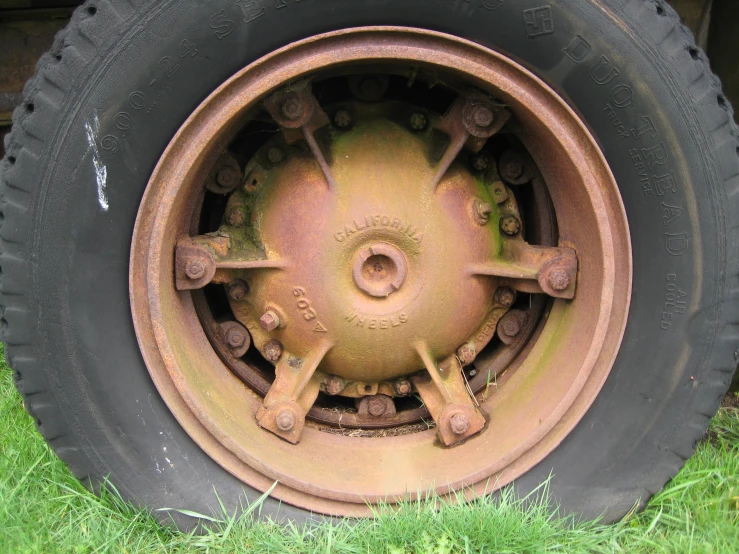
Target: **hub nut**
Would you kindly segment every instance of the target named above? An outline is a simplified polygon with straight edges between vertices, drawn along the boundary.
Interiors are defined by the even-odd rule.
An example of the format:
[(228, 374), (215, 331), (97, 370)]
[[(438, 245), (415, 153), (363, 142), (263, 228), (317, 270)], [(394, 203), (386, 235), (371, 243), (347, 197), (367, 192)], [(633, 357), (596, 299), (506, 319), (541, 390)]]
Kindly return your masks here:
[(265, 344), (263, 353), (265, 358), (269, 361), (274, 362), (278, 361), (282, 355), (283, 351), (283, 346), (279, 341), (272, 339), (274, 340), (270, 340)]
[(460, 347), (457, 351), (457, 356), (462, 364), (465, 365), (469, 364), (473, 362), (476, 356), (476, 350), (473, 344), (465, 344)]
[(270, 332), (280, 327), (281, 323), (279, 316), (272, 310), (269, 310), (261, 316), (260, 321), (260, 325), (265, 331)]
[(288, 409), (282, 409), (277, 415), (275, 419), (275, 423), (277, 427), (280, 431), (287, 432), (291, 430), (295, 426), (296, 420), (295, 415), (292, 410)]
[(185, 272), (189, 279), (194, 280), (201, 279), (205, 275), (206, 271), (206, 267), (205, 263), (201, 260), (192, 260), (187, 262)]
[(503, 233), (510, 236), (514, 236), (519, 233), (520, 229), (520, 222), (514, 215), (508, 215), (501, 218), (500, 223), (500, 228)]
[(463, 435), (468, 431), (470, 427), (470, 423), (466, 415), (462, 413), (455, 413), (450, 419), (450, 427), (453, 433), (457, 435)]

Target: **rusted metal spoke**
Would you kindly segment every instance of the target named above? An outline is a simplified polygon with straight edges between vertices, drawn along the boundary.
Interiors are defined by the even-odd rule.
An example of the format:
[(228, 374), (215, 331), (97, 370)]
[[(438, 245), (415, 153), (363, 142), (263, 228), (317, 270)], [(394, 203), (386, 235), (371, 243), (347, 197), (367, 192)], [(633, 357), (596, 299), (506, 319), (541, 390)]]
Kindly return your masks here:
[(482, 263), (472, 264), (467, 267), (467, 275), (482, 275), (499, 277), (510, 281), (505, 283), (523, 292), (542, 293), (558, 298), (570, 299), (574, 298), (577, 283), (578, 261), (576, 253), (572, 248), (563, 248), (532, 246), (521, 240), (504, 241), (503, 251), (500, 257)]
[(304, 358), (298, 358), (284, 352), (275, 369), (276, 377), (256, 415), (257, 421), (261, 427), (294, 444), (299, 442), (305, 422), (305, 416), (317, 398), (324, 375), (316, 372), (318, 365), (333, 345), (328, 341), (323, 341)]
[(479, 152), (489, 138), (500, 130), (510, 117), (510, 112), (502, 106), (495, 103), (492, 97), (480, 91), (470, 90), (464, 92), (454, 103), (435, 128), (448, 135), (450, 140), (446, 150), (439, 163), (437, 171), (429, 185), (430, 190), (435, 191), (441, 181), (451, 165), (464, 147), (474, 152)]
[(316, 131), (331, 122), (312, 93), (309, 82), (302, 82), (285, 91), (277, 92), (264, 101), (264, 106), (275, 121), (282, 127), (286, 143), (291, 144), (301, 140), (305, 140), (325, 176), (329, 189), (336, 190), (336, 183), (328, 163), (315, 137)]
[(272, 259), (267, 259), (265, 253), (255, 247), (240, 249), (233, 254), (230, 249), (230, 241), (228, 237), (214, 236), (183, 237), (177, 244), (175, 255), (175, 284), (177, 290), (193, 290), (202, 288), (212, 282), (221, 283), (231, 281), (234, 277), (231, 273), (235, 270), (270, 269), (282, 269), (288, 266), (286, 260)]
[(485, 418), (479, 410), (473, 396), (470, 393), (464, 379), (461, 366), (456, 356), (451, 356), (437, 364), (426, 343), (421, 341), (414, 346), (427, 369), (427, 375), (419, 375), (412, 378), (413, 382), (429, 412), (437, 424), (438, 436), (444, 445), (452, 446), (465, 440), (483, 430), (486, 424)]

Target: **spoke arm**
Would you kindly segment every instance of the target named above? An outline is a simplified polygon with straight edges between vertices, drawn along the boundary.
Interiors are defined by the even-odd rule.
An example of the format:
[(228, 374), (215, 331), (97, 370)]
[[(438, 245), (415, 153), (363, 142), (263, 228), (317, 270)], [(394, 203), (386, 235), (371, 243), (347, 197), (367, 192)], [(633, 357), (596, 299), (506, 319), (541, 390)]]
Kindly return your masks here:
[(468, 275), (494, 276), (513, 280), (513, 285), (523, 292), (543, 292), (553, 297), (569, 299), (574, 298), (576, 287), (578, 264), (576, 252), (572, 248), (532, 246), (520, 240), (506, 242), (500, 257), (481, 263), (471, 264), (465, 269)]

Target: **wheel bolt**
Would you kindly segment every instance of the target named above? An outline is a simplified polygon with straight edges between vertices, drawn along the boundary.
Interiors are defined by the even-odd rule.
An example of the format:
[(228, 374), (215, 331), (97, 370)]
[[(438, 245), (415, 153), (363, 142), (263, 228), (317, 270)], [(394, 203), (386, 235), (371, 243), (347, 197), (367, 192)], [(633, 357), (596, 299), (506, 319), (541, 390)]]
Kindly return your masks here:
[(474, 169), (478, 171), (482, 171), (486, 170), (489, 166), (490, 160), (488, 154), (478, 154), (473, 158), (472, 163)]
[(246, 282), (242, 280), (237, 280), (230, 283), (228, 290), (229, 295), (233, 300), (238, 301), (243, 300), (249, 292), (249, 288)]
[(277, 146), (269, 148), (267, 154), (268, 160), (273, 164), (278, 164), (283, 160), (285, 155), (283, 150)]
[(301, 101), (297, 97), (293, 97), (286, 100), (282, 105), (281, 110), (283, 115), (288, 119), (293, 121), (297, 120), (301, 117), (303, 113), (303, 109)]
[(263, 314), (260, 319), (260, 325), (265, 331), (269, 332), (273, 331), (279, 327), (281, 323), (278, 315), (272, 310), (269, 310)]
[(488, 222), (490, 214), (492, 213), (493, 207), (490, 203), (482, 201), (476, 201), (476, 216), (477, 221), (480, 225), (484, 225)]
[(206, 270), (206, 265), (200, 260), (192, 260), (187, 262), (185, 271), (186, 275), (189, 279), (194, 280), (200, 279), (205, 276)]
[(238, 173), (236, 169), (232, 167), (228, 166), (223, 168), (218, 171), (216, 176), (216, 180), (219, 185), (224, 188), (231, 188), (235, 186), (238, 179)]
[(507, 235), (513, 236), (519, 233), (520, 229), (520, 222), (514, 215), (508, 215), (501, 218), (500, 225), (501, 231)]
[(344, 390), (345, 386), (345, 381), (337, 376), (329, 376), (325, 382), (326, 389), (326, 393), (330, 395), (338, 395)]
[(367, 409), (370, 414), (375, 417), (379, 417), (385, 414), (387, 407), (385, 401), (381, 398), (377, 397), (369, 398)]
[(394, 387), (396, 393), (401, 396), (405, 396), (409, 395), (412, 391), (412, 386), (410, 381), (404, 379), (395, 382)]
[(473, 114), (473, 120), (478, 127), (482, 128), (486, 128), (490, 126), (493, 122), (495, 117), (493, 111), (489, 107), (480, 105), (475, 108)]
[(346, 110), (338, 110), (334, 117), (334, 122), (337, 127), (341, 129), (346, 129), (350, 127), (352, 120), (350, 113)]
[(413, 130), (418, 131), (422, 131), (426, 128), (427, 124), (427, 118), (422, 112), (416, 112), (411, 115), (410, 121), (410, 125)]
[(450, 426), (453, 433), (457, 435), (462, 435), (468, 431), (470, 427), (470, 423), (466, 415), (462, 413), (455, 413), (450, 419)]
[(520, 323), (513, 317), (502, 320), (502, 330), (505, 335), (512, 338), (518, 335), (520, 331)]
[(512, 155), (502, 164), (500, 171), (503, 178), (510, 181), (514, 181), (522, 177), (524, 172), (524, 166), (522, 160), (518, 156)]
[(279, 360), (282, 355), (283, 351), (282, 344), (278, 341), (273, 339), (268, 341), (265, 345), (263, 350), (264, 356), (268, 361), (275, 362)]
[(237, 349), (243, 346), (246, 341), (246, 337), (244, 332), (237, 328), (229, 329), (226, 335), (226, 341), (232, 349)]
[(570, 282), (570, 278), (568, 274), (563, 270), (553, 270), (547, 277), (547, 282), (551, 288), (557, 291), (563, 291), (568, 288)]
[(295, 426), (296, 420), (295, 415), (292, 410), (284, 409), (278, 413), (275, 419), (275, 423), (277, 427), (280, 431), (286, 432), (291, 430)]
[(463, 365), (465, 365), (473, 362), (476, 356), (476, 350), (474, 346), (470, 344), (465, 344), (460, 347), (457, 351), (457, 356)]
[(511, 288), (507, 287), (500, 287), (495, 291), (494, 298), (495, 302), (500, 305), (504, 307), (510, 307), (515, 300), (515, 294)]

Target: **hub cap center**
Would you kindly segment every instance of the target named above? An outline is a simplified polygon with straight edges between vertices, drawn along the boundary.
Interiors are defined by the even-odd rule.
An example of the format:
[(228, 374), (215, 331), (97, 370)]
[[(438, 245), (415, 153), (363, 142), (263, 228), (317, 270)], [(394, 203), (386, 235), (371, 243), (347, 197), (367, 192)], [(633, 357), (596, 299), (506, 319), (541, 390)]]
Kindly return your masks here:
[(388, 243), (375, 243), (360, 250), (356, 258), (353, 269), (353, 275), (354, 281), (358, 288), (369, 295), (375, 297), (386, 297), (401, 288), (407, 276), (407, 266), (405, 257), (399, 249)]

